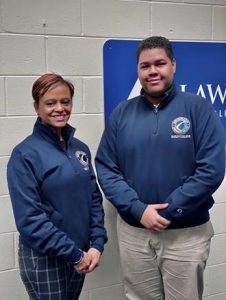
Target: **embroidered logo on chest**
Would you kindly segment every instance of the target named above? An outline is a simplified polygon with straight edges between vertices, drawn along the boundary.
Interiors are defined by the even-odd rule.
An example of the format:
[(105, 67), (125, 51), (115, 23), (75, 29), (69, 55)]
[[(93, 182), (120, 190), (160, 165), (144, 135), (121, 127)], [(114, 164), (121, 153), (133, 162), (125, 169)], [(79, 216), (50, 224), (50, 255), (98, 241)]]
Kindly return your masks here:
[(80, 150), (77, 150), (75, 153), (75, 155), (76, 157), (84, 168), (86, 170), (88, 170), (89, 159), (87, 154), (84, 152)]
[(185, 117), (178, 117), (172, 121), (171, 127), (173, 131), (176, 134), (171, 136), (173, 138), (190, 138), (191, 136), (186, 133), (189, 131), (190, 127), (190, 121)]

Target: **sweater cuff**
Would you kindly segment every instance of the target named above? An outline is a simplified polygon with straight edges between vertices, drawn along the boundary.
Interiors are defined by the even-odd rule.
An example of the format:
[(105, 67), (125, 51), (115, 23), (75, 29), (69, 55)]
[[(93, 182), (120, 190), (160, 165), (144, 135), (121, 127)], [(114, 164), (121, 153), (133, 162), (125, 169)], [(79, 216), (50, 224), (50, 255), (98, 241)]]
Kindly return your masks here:
[(93, 248), (97, 249), (102, 255), (104, 248), (104, 243), (106, 243), (107, 239), (105, 239), (101, 237), (100, 239), (100, 237), (95, 240), (96, 241), (91, 242), (90, 248)]
[(70, 262), (74, 263), (73, 264), (78, 262), (82, 259), (83, 255), (84, 255), (82, 250), (77, 248), (76, 248), (72, 254), (70, 258)]
[(141, 219), (141, 218), (143, 214), (143, 213), (147, 206), (148, 205), (138, 200), (135, 202), (134, 202), (131, 208), (131, 214), (139, 223)]
[(166, 208), (167, 209), (159, 210), (158, 213), (159, 215), (164, 218), (170, 221), (171, 221), (171, 217), (168, 209)]

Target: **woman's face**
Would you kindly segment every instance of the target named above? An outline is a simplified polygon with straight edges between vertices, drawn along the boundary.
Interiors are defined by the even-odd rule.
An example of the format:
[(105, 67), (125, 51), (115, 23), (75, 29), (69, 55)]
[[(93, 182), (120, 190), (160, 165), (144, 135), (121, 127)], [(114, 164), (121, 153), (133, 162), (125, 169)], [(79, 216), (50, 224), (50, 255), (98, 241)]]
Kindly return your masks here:
[(39, 99), (39, 103), (35, 105), (35, 109), (38, 115), (41, 119), (42, 123), (46, 124), (58, 130), (64, 127), (67, 123), (70, 117), (72, 108), (72, 100), (69, 88), (68, 86), (63, 84), (59, 84), (49, 90)]

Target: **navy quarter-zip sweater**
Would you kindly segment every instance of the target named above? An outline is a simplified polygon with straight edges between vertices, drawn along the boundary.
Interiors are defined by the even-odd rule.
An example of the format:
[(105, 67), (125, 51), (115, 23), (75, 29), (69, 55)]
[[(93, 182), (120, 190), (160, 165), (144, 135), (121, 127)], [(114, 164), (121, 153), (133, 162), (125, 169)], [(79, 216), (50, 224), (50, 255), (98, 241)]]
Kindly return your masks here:
[(158, 108), (154, 107), (147, 99), (144, 94), (127, 101), (121, 102), (111, 115), (102, 137), (96, 157), (96, 166), (100, 184), (107, 198), (117, 209), (122, 218), (130, 225), (141, 227), (140, 219), (145, 209), (148, 204), (169, 203), (168, 207), (163, 210), (159, 210), (159, 214), (172, 222), (169, 228), (179, 228), (196, 226), (207, 222), (209, 218), (209, 210), (214, 202), (212, 195), (224, 178), (225, 170), (225, 133), (221, 123), (211, 104), (205, 99), (189, 93), (178, 92), (173, 84)]
[(61, 147), (59, 139), (53, 129), (43, 124), (37, 119), (34, 128), (33, 133), (22, 142), (14, 148), (8, 164), (7, 175), (10, 196), (11, 198), (15, 219), (21, 242), (41, 254), (57, 256), (68, 262), (77, 262), (81, 257), (81, 250), (87, 250), (91, 247), (95, 248), (102, 252), (106, 239), (106, 233), (104, 227), (104, 214), (102, 204), (102, 199), (91, 164), (91, 158), (89, 149), (84, 143), (73, 137), (75, 129), (67, 124), (63, 131), (68, 146), (66, 151)]

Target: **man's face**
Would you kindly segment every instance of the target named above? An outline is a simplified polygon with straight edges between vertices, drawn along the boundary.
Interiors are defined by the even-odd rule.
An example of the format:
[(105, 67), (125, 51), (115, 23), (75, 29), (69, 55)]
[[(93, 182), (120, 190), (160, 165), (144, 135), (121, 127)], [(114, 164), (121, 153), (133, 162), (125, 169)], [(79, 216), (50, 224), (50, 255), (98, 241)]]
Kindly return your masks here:
[(173, 80), (174, 73), (176, 68), (176, 64), (175, 60), (171, 61), (171, 60), (167, 55), (164, 49), (160, 48), (155, 48), (151, 49), (147, 49), (143, 50), (140, 54), (137, 69), (138, 67), (138, 77), (143, 88), (148, 97), (149, 101), (153, 103), (153, 104), (157, 104), (161, 102), (163, 94), (171, 87)]

